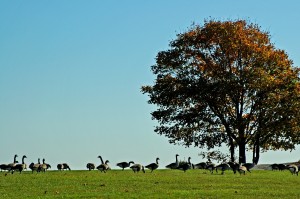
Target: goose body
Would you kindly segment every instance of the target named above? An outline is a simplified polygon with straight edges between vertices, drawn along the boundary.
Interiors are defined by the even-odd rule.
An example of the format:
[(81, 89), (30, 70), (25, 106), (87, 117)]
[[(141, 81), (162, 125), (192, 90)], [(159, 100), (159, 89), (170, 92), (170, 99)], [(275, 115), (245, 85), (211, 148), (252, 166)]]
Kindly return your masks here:
[(192, 165), (190, 161), (191, 159), (191, 157), (189, 157), (188, 160), (188, 162), (186, 162), (178, 166), (177, 168), (184, 171), (185, 173), (186, 171), (187, 170), (192, 168)]
[(272, 171), (277, 170), (279, 170), (278, 164), (275, 163), (270, 165)]
[(239, 169), (240, 165), (238, 163), (234, 162), (228, 162), (229, 165), (232, 170), (233, 170), (234, 174), (236, 174), (236, 173)]
[(57, 165), (57, 169), (61, 171), (62, 170), (71, 170), (70, 166), (66, 163), (62, 163)]
[(66, 163), (62, 163), (63, 165), (63, 169), (66, 170), (71, 170), (70, 166)]
[(40, 164), (39, 169), (38, 167), (38, 172), (44, 172), (45, 173), (47, 169), (47, 166), (43, 164)]
[(208, 165), (207, 168), (212, 174), (215, 169), (215, 164), (212, 163)]
[(40, 172), (40, 171), (44, 172), (48, 169), (52, 167), (48, 164), (44, 162), (46, 161), (45, 160), (43, 157), (43, 161), (42, 159), (43, 163), (39, 165), (39, 167), (38, 171)]
[(142, 170), (143, 172), (144, 173), (145, 173), (144, 166), (140, 164), (135, 164), (130, 167), (133, 171), (135, 173), (137, 173)]
[(63, 170), (63, 164), (57, 164), (57, 168), (59, 171)]
[(225, 170), (227, 170), (231, 169), (230, 165), (226, 163), (223, 163), (216, 166), (216, 171), (217, 173), (219, 169), (220, 170), (223, 172), (221, 174), (223, 175)]
[(176, 162), (170, 164), (166, 166), (166, 168), (173, 169), (177, 169), (179, 165), (178, 158), (179, 155), (177, 153), (175, 157), (176, 157)]
[(11, 163), (7, 164), (7, 169), (8, 171), (12, 171), (15, 166), (17, 165), (18, 161), (15, 159), (19, 156), (17, 155), (18, 154), (14, 155), (14, 159), (13, 163)]
[(161, 160), (158, 158), (156, 158), (156, 162), (154, 163), (148, 164), (150, 165), (144, 166), (148, 169), (152, 171), (151, 172), (152, 174), (153, 170), (156, 170), (159, 166), (158, 160)]
[(242, 165), (240, 165), (238, 169), (238, 171), (240, 174), (241, 176), (242, 172), (245, 176), (246, 172), (247, 171), (248, 171), (247, 167), (246, 167)]
[(12, 168), (19, 162), (15, 159), (19, 156), (15, 155), (14, 154), (14, 158), (13, 163), (5, 164), (1, 164), (0, 167), (1, 171), (4, 170), (11, 171), (12, 169)]
[(106, 171), (110, 169), (109, 165), (106, 163), (110, 163), (109, 162), (107, 159), (106, 162), (103, 161), (102, 156), (99, 155), (98, 158), (100, 158), (101, 162), (102, 163), (98, 166), (97, 167), (98, 170), (102, 172), (106, 173)]
[(89, 171), (94, 170), (96, 167), (94, 163), (87, 163), (87, 165), (86, 166)]
[(297, 165), (293, 164), (287, 166), (288, 170), (292, 173), (293, 176), (294, 174), (298, 176), (299, 169)]
[(38, 158), (38, 163), (31, 163), (29, 166), (29, 167), (32, 171), (32, 173), (35, 171), (39, 172), (40, 162), (40, 158)]
[(0, 168), (1, 171), (6, 170), (10, 170), (10, 166), (7, 164), (2, 164), (1, 163)]
[(106, 159), (105, 163), (98, 166), (97, 167), (98, 170), (102, 172), (106, 173), (106, 171), (110, 169), (109, 164), (108, 166), (109, 161), (107, 160)]
[(21, 175), (21, 172), (25, 169), (27, 169), (27, 165), (25, 164), (24, 159), (27, 158), (26, 155), (23, 155), (22, 160), (22, 164), (17, 164), (12, 167), (12, 173), (14, 173), (14, 171), (19, 171)]
[(32, 170), (32, 174), (34, 171), (38, 172), (38, 168), (40, 167), (36, 166), (36, 164), (32, 162), (33, 163), (29, 164), (29, 168)]
[(207, 168), (207, 164), (204, 162), (199, 163), (194, 165), (195, 169), (206, 169)]
[(251, 173), (250, 169), (251, 169), (257, 164), (251, 163), (245, 163), (241, 165), (244, 166), (245, 166), (247, 170), (247, 171)]
[(122, 167), (122, 171), (123, 170), (128, 167), (130, 167), (130, 164), (134, 164), (134, 162), (132, 161), (128, 162), (121, 162), (116, 164), (116, 166), (120, 167), (121, 169)]
[(284, 164), (278, 164), (278, 168), (280, 172), (281, 171), (285, 170), (287, 166)]

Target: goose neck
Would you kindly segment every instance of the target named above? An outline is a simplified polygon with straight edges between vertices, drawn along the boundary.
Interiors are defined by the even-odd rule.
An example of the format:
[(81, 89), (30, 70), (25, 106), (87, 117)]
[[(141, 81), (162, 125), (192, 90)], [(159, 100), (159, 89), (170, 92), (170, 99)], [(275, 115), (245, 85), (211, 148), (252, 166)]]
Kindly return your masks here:
[(18, 162), (16, 160), (17, 155), (15, 155), (14, 158), (14, 163)]
[(103, 162), (102, 156), (98, 156), (100, 159), (102, 164), (104, 164), (104, 160)]
[(23, 156), (22, 159), (22, 164), (25, 164), (24, 160), (26, 156)]

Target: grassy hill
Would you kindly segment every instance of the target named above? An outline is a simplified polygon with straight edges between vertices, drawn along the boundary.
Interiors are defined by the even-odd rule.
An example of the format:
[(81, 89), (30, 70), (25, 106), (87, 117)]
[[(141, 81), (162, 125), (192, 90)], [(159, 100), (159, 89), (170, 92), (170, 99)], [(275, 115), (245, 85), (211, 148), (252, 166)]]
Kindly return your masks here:
[(300, 190), (298, 186), (300, 180), (300, 176), (291, 175), (290, 171), (284, 171), (254, 170), (250, 173), (243, 175), (235, 174), (231, 171), (227, 171), (222, 175), (216, 173), (212, 174), (206, 171), (200, 170), (189, 170), (185, 172), (178, 170), (163, 170), (157, 170), (152, 173), (148, 171), (145, 173), (134, 173), (130, 170), (111, 170), (106, 173), (102, 173), (98, 171), (49, 171), (45, 173), (32, 173), (28, 171), (22, 173), (8, 174), (5, 172), (0, 172), (0, 198), (300, 198)]

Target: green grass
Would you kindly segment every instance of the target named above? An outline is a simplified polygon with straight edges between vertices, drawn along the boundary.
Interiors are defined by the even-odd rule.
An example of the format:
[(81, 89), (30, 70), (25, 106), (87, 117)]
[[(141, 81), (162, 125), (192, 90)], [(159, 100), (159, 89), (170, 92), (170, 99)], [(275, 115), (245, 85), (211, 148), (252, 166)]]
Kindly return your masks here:
[(253, 170), (252, 173), (248, 173), (244, 176), (238, 174), (234, 175), (232, 171), (225, 172), (225, 175), (205, 173), (201, 170), (189, 170), (185, 173), (178, 170), (157, 170), (152, 173), (148, 172), (135, 174), (130, 170), (111, 170), (106, 173), (102, 173), (98, 171), (49, 171), (45, 173), (32, 173), (28, 171), (22, 173), (8, 174), (5, 172), (0, 172), (0, 198), (98, 198), (257, 198), (300, 198), (300, 187), (299, 189), (300, 176), (293, 176), (287, 171), (280, 172), (276, 171)]

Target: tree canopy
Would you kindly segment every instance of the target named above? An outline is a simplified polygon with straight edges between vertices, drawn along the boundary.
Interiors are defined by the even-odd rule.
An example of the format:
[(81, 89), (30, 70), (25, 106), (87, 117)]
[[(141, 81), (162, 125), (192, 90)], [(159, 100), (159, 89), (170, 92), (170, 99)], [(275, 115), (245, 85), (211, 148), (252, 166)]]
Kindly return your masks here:
[(299, 68), (295, 67), (285, 51), (277, 48), (271, 43), (269, 33), (262, 30), (257, 24), (249, 23), (244, 20), (226, 21), (208, 20), (202, 25), (192, 25), (188, 31), (178, 34), (176, 38), (170, 42), (170, 49), (157, 53), (156, 64), (150, 68), (156, 77), (154, 85), (142, 86), (142, 92), (149, 95), (149, 104), (157, 105), (157, 109), (151, 113), (153, 119), (159, 121), (154, 131), (168, 138), (170, 143), (176, 144), (180, 143), (186, 146), (193, 146), (210, 149), (226, 144), (229, 147), (232, 161), (234, 161), (235, 150), (239, 151), (239, 162), (246, 163), (246, 149), (253, 149), (253, 161), (257, 164), (260, 150), (292, 150), (300, 141), (300, 116), (299, 112), (300, 102)]

